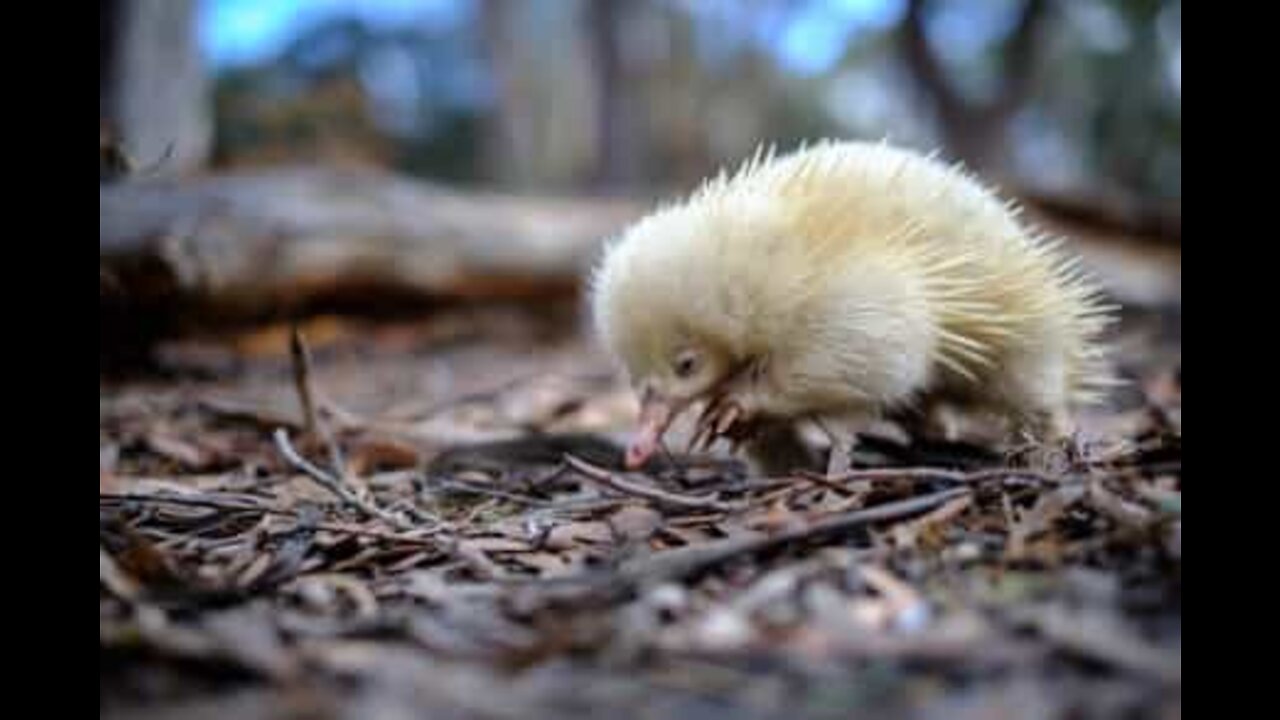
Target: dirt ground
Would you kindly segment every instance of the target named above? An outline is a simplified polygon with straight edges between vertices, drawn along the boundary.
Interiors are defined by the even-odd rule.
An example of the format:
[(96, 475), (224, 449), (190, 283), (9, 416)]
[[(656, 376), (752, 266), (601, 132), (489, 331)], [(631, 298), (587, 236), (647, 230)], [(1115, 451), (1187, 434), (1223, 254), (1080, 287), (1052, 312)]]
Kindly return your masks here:
[(1131, 382), (1107, 408), (1083, 418), (1084, 435), (1074, 447), (993, 454), (973, 444), (914, 442), (889, 425), (865, 436), (849, 477), (755, 477), (720, 447), (708, 454), (671, 453), (642, 473), (621, 473), (619, 443), (634, 420), (633, 399), (589, 341), (571, 307), (554, 313), (492, 307), (379, 324), (321, 317), (300, 327), (307, 345), (291, 355), (288, 326), (216, 341), (184, 341), (163, 348), (164, 375), (100, 383), (100, 709), (110, 718), (556, 718), (589, 717), (772, 718), (1004, 718), (1181, 717), (1180, 313), (1131, 313), (1121, 328), (1122, 369)]

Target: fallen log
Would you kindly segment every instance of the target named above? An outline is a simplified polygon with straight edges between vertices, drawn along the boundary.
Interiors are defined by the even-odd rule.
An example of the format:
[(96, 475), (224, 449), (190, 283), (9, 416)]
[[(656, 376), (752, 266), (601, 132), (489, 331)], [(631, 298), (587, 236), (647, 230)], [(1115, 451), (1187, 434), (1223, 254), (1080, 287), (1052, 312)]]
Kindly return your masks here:
[(302, 309), (320, 302), (360, 301), (371, 295), (386, 299), (521, 298), (563, 293), (580, 282), (600, 242), (642, 211), (636, 203), (594, 199), (538, 199), (456, 191), (387, 174), (332, 170), (290, 168), (257, 173), (214, 176), (180, 182), (138, 182), (100, 186), (101, 295), (127, 296), (135, 306), (161, 306), (176, 302), (203, 321), (253, 319)]
[[(137, 179), (100, 185), (100, 308), (102, 345), (146, 344), (155, 337), (302, 316), (317, 312), (377, 312), (397, 308), (415, 311), (452, 301), (570, 298), (579, 288), (603, 240), (648, 209), (648, 202), (605, 198), (546, 199), (456, 189), (370, 170), (287, 168), (206, 176), (182, 180)], [(1084, 226), (1075, 214), (1056, 229), (1051, 215), (1036, 207), (1037, 220), (1049, 220), (1051, 227), (1077, 239), (1076, 247), (1120, 302), (1147, 305), (1180, 302), (1180, 249), (1129, 241), (1124, 235)]]

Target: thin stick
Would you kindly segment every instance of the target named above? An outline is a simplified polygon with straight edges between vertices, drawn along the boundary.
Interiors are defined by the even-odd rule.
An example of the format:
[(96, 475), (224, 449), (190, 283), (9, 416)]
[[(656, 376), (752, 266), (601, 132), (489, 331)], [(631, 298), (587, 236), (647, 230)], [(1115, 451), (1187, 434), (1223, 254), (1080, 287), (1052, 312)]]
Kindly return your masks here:
[(300, 329), (294, 324), (290, 338), (290, 348), (295, 386), (302, 408), (307, 431), (319, 437), (329, 452), (331, 466), (336, 477), (345, 480), (346, 466), (341, 450), (329, 429), (319, 416), (315, 390), (311, 378), (312, 361), (309, 348)]
[(806, 471), (796, 473), (801, 478), (828, 486), (833, 483), (856, 481), (899, 480), (936, 480), (957, 484), (969, 485), (998, 480), (1021, 478), (1049, 485), (1058, 485), (1078, 483), (1090, 478), (1097, 479), (1113, 477), (1121, 478), (1135, 471), (1156, 473), (1161, 472), (1181, 472), (1180, 462), (1145, 465), (1140, 464), (1112, 466), (1104, 465), (1089, 466), (1090, 475), (1076, 473), (1059, 475), (1027, 468), (994, 468), (971, 471), (960, 471), (941, 468), (917, 467), (858, 469), (830, 476)]
[(290, 344), (290, 352), (294, 383), (302, 408), (303, 416), (306, 430), (311, 433), (317, 432), (319, 423), (316, 413), (316, 407), (310, 384), (310, 362), (309, 353), (299, 328), (295, 325), (291, 326)]
[[(132, 502), (197, 507), (230, 511), (248, 512), (287, 518), (303, 523), (308, 522), (294, 511), (280, 509), (254, 504), (244, 504), (237, 501), (230, 502), (208, 498), (169, 497), (134, 493), (100, 493), (100, 501), (117, 502)], [(381, 540), (428, 547), (438, 547), (438, 542), (427, 538), (405, 536), (376, 530), (354, 527), (346, 524), (321, 521), (310, 524), (315, 528), (326, 531), (368, 537)], [(429, 531), (434, 534), (439, 529), (433, 529)]]
[(617, 571), (604, 571), (542, 585), (552, 600), (559, 598), (558, 589), (569, 592), (569, 597), (621, 597), (646, 584), (680, 580), (740, 557), (777, 549), (787, 545), (842, 533), (871, 524), (913, 516), (935, 508), (972, 492), (970, 488), (951, 488), (936, 493), (842, 513), (822, 519), (808, 526), (770, 536), (732, 537), (659, 553), (624, 564)]
[(623, 565), (621, 574), (630, 582), (639, 583), (680, 579), (743, 555), (752, 555), (802, 541), (850, 530), (873, 523), (906, 517), (928, 510), (969, 492), (966, 488), (955, 488), (924, 496), (849, 512), (821, 520), (809, 526), (772, 536), (731, 538), (660, 553), (630, 565)]
[(819, 473), (805, 473), (800, 476), (805, 480), (811, 483), (832, 491), (842, 496), (849, 496), (854, 491), (842, 484), (839, 480), (832, 480)]
[(673, 493), (656, 488), (639, 485), (626, 480), (614, 473), (586, 462), (566, 452), (564, 458), (566, 463), (585, 477), (589, 479), (619, 492), (674, 507), (692, 509), (711, 509), (723, 512), (739, 509), (737, 505), (722, 502), (706, 496), (692, 496)]
[(301, 456), (290, 443), (287, 431), (283, 428), (278, 428), (273, 435), (277, 448), (289, 463), (346, 503), (368, 516), (379, 519), (401, 530), (413, 529), (413, 524), (384, 510), (371, 502), (360, 497), (350, 488), (339, 480)]
[(823, 484), (857, 481), (902, 480), (937, 480), (958, 484), (973, 484), (995, 480), (1018, 477), (1025, 478), (1053, 485), (1061, 484), (1073, 479), (1030, 469), (1010, 468), (987, 469), (969, 472), (939, 468), (917, 467), (904, 467), (902, 468), (886, 468), (856, 469), (830, 476), (808, 472), (797, 473), (801, 478)]
[(552, 502), (492, 488), (488, 488), (481, 485), (460, 480), (438, 477), (429, 480), (442, 488), (462, 492), (491, 497), (534, 507), (549, 507), (555, 505)]
[(1011, 609), (1009, 612), (1015, 622), (1030, 626), (1050, 642), (1067, 651), (1109, 664), (1121, 669), (1147, 676), (1169, 685), (1181, 685), (1181, 655), (1156, 646), (1120, 627), (1115, 627), (1098, 617), (1072, 613), (1060, 607), (1052, 606), (1048, 608), (1031, 608)]
[(959, 497), (910, 521), (899, 524), (895, 529), (908, 533), (918, 533), (931, 526), (937, 526), (949, 522), (966, 511), (973, 504), (973, 494), (967, 494)]

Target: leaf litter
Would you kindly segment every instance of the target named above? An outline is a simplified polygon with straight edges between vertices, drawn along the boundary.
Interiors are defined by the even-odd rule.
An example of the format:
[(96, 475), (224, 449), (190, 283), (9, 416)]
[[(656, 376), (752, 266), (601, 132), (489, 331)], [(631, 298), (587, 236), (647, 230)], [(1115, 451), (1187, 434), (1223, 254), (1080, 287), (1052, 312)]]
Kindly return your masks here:
[(237, 373), (199, 381), (104, 384), (100, 398), (100, 636), (104, 717), (234, 714), (247, 717), (594, 717), (617, 712), (658, 717), (845, 717), (856, 711), (880, 716), (1181, 717), (1180, 372), (1157, 361), (1129, 360), (1143, 390), (1137, 402), (1089, 418), (1100, 439), (1053, 458), (999, 457), (959, 442), (945, 447), (879, 435), (864, 439), (856, 469), (845, 476), (755, 477), (727, 454), (665, 455), (641, 472), (622, 472), (620, 444), (635, 408), (604, 362), (578, 338), (510, 338), (505, 330), (446, 345), (405, 343), (380, 352), (375, 341), (309, 349), (301, 332), (276, 357), (256, 358)]

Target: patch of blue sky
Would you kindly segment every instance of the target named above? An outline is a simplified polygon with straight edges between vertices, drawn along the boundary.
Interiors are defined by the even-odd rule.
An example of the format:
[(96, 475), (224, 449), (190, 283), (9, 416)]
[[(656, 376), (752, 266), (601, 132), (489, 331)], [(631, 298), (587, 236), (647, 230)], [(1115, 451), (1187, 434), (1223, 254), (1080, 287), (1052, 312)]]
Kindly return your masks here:
[(303, 31), (325, 21), (337, 18), (356, 18), (375, 28), (391, 28), (418, 25), (448, 27), (470, 19), (476, 10), (474, 0), (203, 0), (199, 12), (200, 41), (207, 60), (216, 68), (261, 62), (277, 54)]

